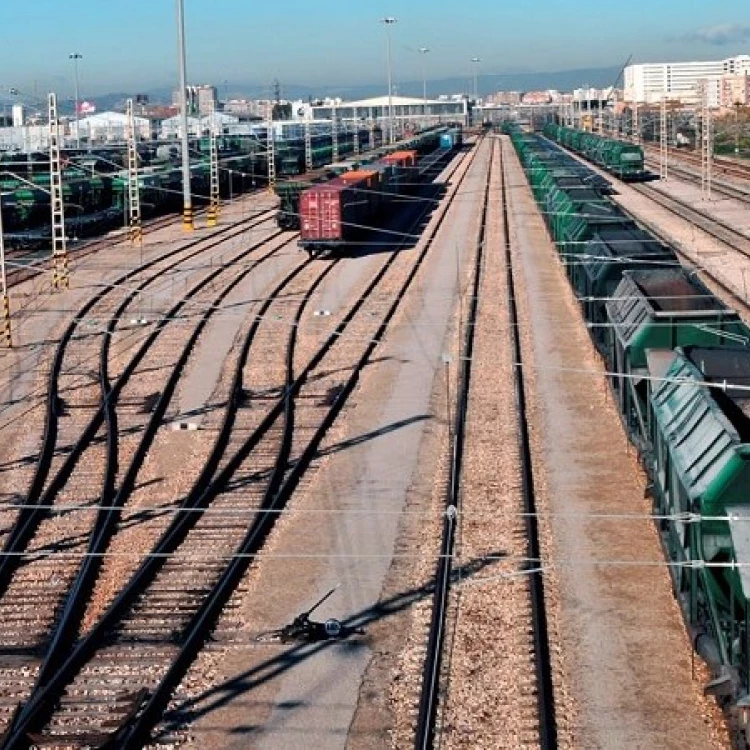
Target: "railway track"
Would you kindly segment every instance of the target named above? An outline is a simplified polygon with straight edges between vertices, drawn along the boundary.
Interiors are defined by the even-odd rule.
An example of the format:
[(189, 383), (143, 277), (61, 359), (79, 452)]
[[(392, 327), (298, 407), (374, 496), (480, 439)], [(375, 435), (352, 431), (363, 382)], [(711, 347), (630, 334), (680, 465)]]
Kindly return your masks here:
[[(750, 191), (742, 189), (727, 182), (712, 180), (712, 191), (724, 196), (736, 199), (746, 203), (750, 203)], [(687, 179), (691, 182), (700, 182), (701, 177), (699, 173), (679, 165), (672, 162), (668, 168), (670, 174), (676, 174)], [(650, 166), (658, 168), (656, 164), (652, 162)]]
[[(181, 297), (139, 344), (135, 353), (118, 380), (116, 394), (107, 373), (110, 347), (116, 328), (138, 288), (128, 293), (109, 321), (100, 349), (101, 403), (95, 399), (85, 416), (95, 415), (89, 425), (99, 422), (103, 435), (95, 428), (86, 428), (66, 447), (56, 449), (52, 439), (54, 430), (47, 429), (49, 466), (40, 469), (36, 476), (53, 473), (53, 479), (36, 495), (27, 497), (5, 539), (8, 555), (3, 558), (3, 597), (0, 601), (3, 652), (6, 657), (26, 658), (25, 678), (31, 676), (40, 653), (45, 650), (51, 627), (74, 629), (81, 614), (60, 616), (62, 604), (76, 573), (75, 560), (55, 558), (54, 552), (84, 550), (86, 537), (92, 532), (97, 499), (109, 508), (95, 522), (89, 551), (94, 554), (104, 549), (116, 514), (113, 507), (124, 503), (133, 489), (133, 483), (172, 395), (178, 377), (200, 332), (223, 298), (250, 269), (243, 272), (226, 271), (232, 277), (225, 288), (217, 294), (209, 286), (225, 269), (220, 267), (206, 275)], [(136, 367), (148, 356), (161, 356), (159, 337), (188, 302), (208, 293), (211, 302), (204, 310), (173, 368), (160, 384), (163, 389), (151, 408), (124, 430), (131, 443), (126, 452), (117, 444), (120, 437), (115, 410), (117, 400), (131, 375), (138, 375), (135, 390), (143, 386), (144, 375)], [(236, 253), (236, 260), (256, 250), (257, 245)], [(12, 681), (12, 673), (17, 665), (12, 658), (5, 676)], [(134, 402), (143, 402), (143, 392), (130, 395)], [(21, 557), (32, 537), (33, 543), (26, 558)], [(99, 560), (95, 556), (88, 567), (94, 571)], [(61, 461), (53, 467), (56, 451)], [(69, 462), (75, 452), (79, 457), (75, 461)], [(84, 455), (86, 467), (80, 468)], [(137, 411), (131, 410), (131, 420)], [(122, 478), (118, 484), (118, 469)]]
[[(9, 269), (7, 275), (7, 286), (11, 288), (38, 275), (41, 271), (40, 267), (48, 262), (52, 256), (40, 257), (38, 252), (16, 249), (6, 250), (6, 262)], [(115, 236), (110, 232), (103, 236), (82, 242), (69, 243), (68, 248), (69, 259), (79, 261), (104, 249), (120, 246), (131, 247), (127, 232), (123, 230), (120, 235)], [(143, 235), (145, 241), (146, 236), (163, 228), (174, 225), (179, 218), (179, 214), (171, 214), (146, 220), (143, 224)], [(196, 219), (204, 214), (207, 209), (203, 206), (195, 211)], [(260, 190), (246, 192), (248, 196), (264, 192)]]
[[(713, 172), (746, 179), (750, 178), (750, 165), (745, 165), (737, 163), (729, 159), (714, 156)], [(701, 167), (701, 157), (685, 150), (669, 147), (668, 151), (671, 160), (672, 158), (694, 164), (700, 169)], [(645, 144), (641, 144), (645, 152), (650, 152), (654, 154), (659, 154), (659, 147)]]
[[(384, 278), (413, 264), (406, 281), (407, 288), (427, 250), (415, 261), (407, 254), (392, 252), (363, 293), (304, 367), (294, 365), (299, 318), (317, 284), (332, 270), (334, 264), (311, 260), (299, 265), (266, 301), (280, 303), (280, 294), (298, 300), (297, 321), (290, 329), (284, 380), (266, 383), (254, 381), (255, 389), (245, 389), (245, 369), (258, 326), (274, 322), (269, 307), (261, 308), (242, 348), (232, 384), (224, 425), (219, 431), (210, 457), (161, 538), (108, 608), (69, 653), (58, 649), (59, 668), (55, 665), (16, 716), (4, 744), (8, 747), (28, 746), (31, 732), (35, 743), (50, 747), (114, 736), (105, 719), (120, 727), (123, 744), (138, 748), (164, 710), (168, 698), (197, 651), (226, 600), (275, 521), (274, 509), (289, 498), (315, 455), (316, 447), (342, 407), (400, 302), (400, 296), (386, 304), (376, 293)], [(237, 431), (236, 414), (250, 411), (261, 402), (263, 408), (245, 424), (245, 441), (226, 450)], [(339, 382), (343, 351), (347, 351), (346, 383)], [(241, 507), (249, 514), (244, 526), (233, 517)], [(231, 511), (232, 524), (222, 521), (221, 508)], [(257, 504), (247, 503), (247, 491), (252, 485)], [(204, 560), (192, 550), (209, 551), (211, 560)], [(191, 554), (197, 563), (190, 569), (184, 563)], [(143, 686), (148, 686), (148, 700), (144, 703)], [(325, 379), (331, 377), (337, 382), (328, 387)], [(245, 533), (239, 548), (236, 534)], [(137, 643), (149, 643), (152, 647), (137, 648)], [(278, 343), (278, 325), (272, 338)], [(211, 513), (201, 513), (210, 504)]]
[[(518, 449), (522, 463), (521, 473), (522, 511), (525, 517), (528, 542), (528, 563), (532, 629), (535, 675), (537, 688), (539, 745), (544, 750), (550, 750), (557, 747), (557, 733), (548, 630), (543, 577), (541, 572), (534, 569), (542, 558), (536, 501), (524, 379), (523, 354), (519, 330), (519, 317), (516, 302), (516, 287), (512, 252), (508, 201), (503, 202), (503, 216), (506, 269), (514, 368), (514, 390), (518, 421)], [(503, 165), (502, 171), (503, 195), (507, 195), (508, 183)]]
[[(4, 468), (21, 470), (11, 476), (15, 488), (27, 487), (23, 497), (23, 507), (12, 527), (6, 527), (2, 540), (6, 555), (14, 555), (22, 551), (44, 510), (67, 483), (84, 450), (92, 445), (104, 422), (105, 414), (100, 374), (107, 375), (116, 323), (122, 319), (130, 305), (152, 284), (159, 283), (163, 274), (178, 269), (183, 264), (201, 256), (222, 241), (217, 239), (209, 241), (198, 240), (159, 256), (139, 268), (127, 272), (105, 285), (82, 306), (61, 337), (49, 369), (44, 425), (37, 430), (43, 435), (42, 445), (30, 452), (36, 462), (19, 461)], [(152, 337), (152, 331), (136, 324), (133, 328), (127, 326), (119, 331), (120, 347), (125, 356), (135, 349), (114, 385), (105, 387), (109, 401), (115, 402), (149, 348), (141, 343)], [(236, 232), (223, 232), (223, 238), (241, 235), (247, 229), (272, 221), (271, 211), (249, 221)], [(7, 588), (8, 576), (17, 563), (6, 556), (0, 563), (0, 593)], [(85, 324), (90, 320), (98, 321), (95, 334)], [(163, 328), (165, 320), (157, 326), (160, 333)], [(101, 343), (97, 357), (97, 340)], [(107, 328), (101, 321), (109, 321)], [(38, 511), (31, 506), (40, 506)]]
[(666, 194), (646, 184), (632, 184), (633, 189), (642, 194), (672, 213), (685, 219), (709, 235), (715, 238), (744, 256), (750, 258), (750, 236), (716, 217), (696, 209), (687, 202)]
[[(471, 410), (472, 376), (481, 291), (486, 283), (483, 278), (488, 248), (487, 229), (492, 163), (491, 159), (483, 201), (481, 222), (475, 252), (470, 303), (464, 329), (450, 449), (449, 472), (445, 496), (445, 511), (439, 555), (435, 572), (432, 612), (422, 679), (414, 746), (422, 750), (444, 745), (455, 746), (456, 738), (450, 734), (452, 717), (439, 713), (439, 702), (450, 703), (451, 697), (446, 693), (451, 667), (442, 667), (443, 653), (451, 626), (448, 621), (452, 585), (455, 581), (454, 564), (463, 498), (465, 493), (463, 475)], [(528, 725), (519, 740), (525, 747), (538, 746), (546, 750), (557, 747), (555, 715), (543, 582), (529, 564), (530, 629), (532, 633), (536, 690), (524, 690), (534, 706), (520, 711), (539, 717), (534, 727)], [(528, 545), (524, 555), (529, 560), (540, 560), (539, 532), (536, 523), (533, 476), (525, 409), (525, 397), (518, 315), (516, 309), (507, 199), (503, 198), (502, 216), (509, 322), (512, 340), (513, 373), (517, 413), (521, 487)], [(506, 195), (507, 184), (501, 148), (498, 152), (502, 196)], [(472, 728), (476, 736), (489, 737), (479, 726)], [(463, 645), (454, 645), (451, 656), (462, 649)], [(508, 715), (505, 719), (512, 723), (516, 716)], [(482, 637), (492, 638), (494, 634), (486, 633)], [(458, 710), (472, 710), (467, 705)], [(510, 598), (506, 606), (512, 606)]]

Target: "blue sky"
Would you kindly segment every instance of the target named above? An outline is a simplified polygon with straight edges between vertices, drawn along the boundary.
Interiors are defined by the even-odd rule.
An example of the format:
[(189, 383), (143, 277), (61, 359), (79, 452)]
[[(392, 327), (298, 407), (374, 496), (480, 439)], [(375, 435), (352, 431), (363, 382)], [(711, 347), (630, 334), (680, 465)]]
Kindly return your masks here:
[[(421, 60), (416, 50), (424, 45), (432, 50), (426, 57), (428, 77), (471, 76), (471, 58), (479, 55), (481, 74), (618, 66), (632, 53), (635, 61), (717, 59), (750, 51), (750, 7), (745, 0), (632, 0), (628, 4), (601, 0), (365, 0), (185, 0), (188, 47), (188, 74), (192, 83), (213, 82), (223, 88), (223, 82), (266, 86), (276, 77), (284, 84), (336, 84), (376, 83), (385, 79), (385, 32), (378, 19), (389, 14), (399, 20), (392, 30), (394, 82), (421, 80)], [(176, 84), (175, 0), (0, 0), (0, 86), (42, 93), (54, 89), (60, 97), (71, 96), (73, 75), (68, 53), (79, 52), (82, 96), (113, 91), (133, 92)]]

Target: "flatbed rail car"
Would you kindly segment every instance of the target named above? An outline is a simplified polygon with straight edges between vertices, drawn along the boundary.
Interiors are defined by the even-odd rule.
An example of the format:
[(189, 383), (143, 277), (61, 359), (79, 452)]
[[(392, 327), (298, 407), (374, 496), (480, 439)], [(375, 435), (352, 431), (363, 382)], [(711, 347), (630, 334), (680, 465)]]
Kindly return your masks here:
[(624, 141), (585, 131), (549, 123), (544, 128), (545, 136), (596, 164), (623, 181), (643, 181), (651, 178), (651, 174), (645, 169), (644, 154), (641, 146)]
[[(674, 590), (693, 643), (711, 670), (712, 676), (704, 691), (715, 696), (747, 736), (750, 711), (750, 328), (688, 270), (664, 257), (653, 265), (647, 256), (639, 268), (634, 250), (625, 250), (616, 288), (610, 291), (618, 276), (616, 258), (609, 262), (596, 235), (613, 224), (606, 224), (596, 231), (582, 232), (576, 253), (586, 261), (567, 272), (580, 298), (582, 314), (603, 357), (623, 423), (650, 476), (657, 526), (669, 565)], [(547, 141), (511, 130), (511, 137), (525, 170), (540, 169), (534, 153), (547, 153)], [(610, 265), (606, 288), (585, 288), (586, 264), (598, 259)], [(552, 238), (566, 258), (571, 252), (567, 227), (575, 225), (572, 213), (562, 222), (548, 221)], [(641, 229), (644, 246), (660, 247), (658, 240)], [(544, 211), (549, 192), (537, 191), (535, 197)], [(589, 217), (582, 213), (576, 221), (589, 222)]]

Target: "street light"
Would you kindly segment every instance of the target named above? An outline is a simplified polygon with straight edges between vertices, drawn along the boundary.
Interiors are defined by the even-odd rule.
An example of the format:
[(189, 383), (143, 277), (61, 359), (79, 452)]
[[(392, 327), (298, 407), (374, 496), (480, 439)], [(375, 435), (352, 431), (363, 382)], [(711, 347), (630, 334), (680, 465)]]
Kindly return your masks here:
[(393, 117), (392, 84), (391, 55), (391, 41), (390, 26), (396, 23), (397, 19), (390, 17), (384, 17), (380, 22), (384, 24), (386, 29), (387, 45), (387, 63), (388, 85), (388, 104), (389, 112), (388, 116), (389, 122), (389, 144), (393, 144), (394, 140)]
[(69, 59), (73, 60), (74, 68), (75, 92), (75, 109), (76, 131), (76, 136), (77, 148), (80, 149), (80, 139), (79, 116), (79, 108), (80, 104), (79, 87), (78, 60), (83, 59), (83, 55), (79, 53), (69, 53)]
[(478, 57), (474, 57), (470, 60), (474, 65), (474, 99), (476, 103), (478, 96), (478, 65), (482, 60)]
[(423, 98), (426, 104), (427, 97), (426, 76), (426, 60), (425, 55), (430, 52), (430, 48), (422, 47), (418, 49), (418, 51), (422, 57), (423, 89)]
[(179, 65), (181, 118), (182, 134), (182, 171), (183, 193), (183, 230), (190, 231), (194, 230), (191, 194), (190, 173), (190, 164), (188, 130), (187, 97), (187, 83), (183, 0), (176, 0), (178, 39), (178, 47)]

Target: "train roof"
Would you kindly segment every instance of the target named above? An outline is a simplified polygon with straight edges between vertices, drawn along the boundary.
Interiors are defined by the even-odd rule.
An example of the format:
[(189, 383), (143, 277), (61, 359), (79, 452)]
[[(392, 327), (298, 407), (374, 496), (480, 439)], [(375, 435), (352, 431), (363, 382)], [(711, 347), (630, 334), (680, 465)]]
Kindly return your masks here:
[(354, 170), (341, 174), (338, 179), (348, 182), (355, 182), (369, 178), (370, 178), (378, 174), (378, 172), (374, 170)]
[(626, 271), (611, 300), (607, 304), (607, 315), (619, 345), (629, 350), (629, 358), (634, 369), (649, 362), (649, 371), (654, 364), (646, 352), (650, 349), (671, 349), (678, 346), (750, 344), (750, 331), (736, 312), (717, 299), (695, 275), (680, 267)]
[(746, 481), (742, 479), (750, 468), (750, 398), (750, 392), (744, 389), (750, 386), (750, 347), (719, 347), (689, 346), (675, 351), (673, 361), (666, 374), (666, 378), (656, 389), (652, 397), (653, 412), (659, 430), (668, 445), (672, 459), (691, 498), (701, 499), (703, 503), (732, 502), (741, 499), (734, 494), (741, 490), (744, 496)]
[(728, 307), (717, 298), (692, 274), (688, 274), (682, 269), (665, 269), (646, 272), (642, 271), (629, 271), (629, 276), (656, 313), (663, 312), (688, 312), (727, 311)]

